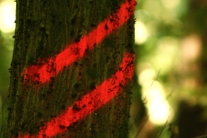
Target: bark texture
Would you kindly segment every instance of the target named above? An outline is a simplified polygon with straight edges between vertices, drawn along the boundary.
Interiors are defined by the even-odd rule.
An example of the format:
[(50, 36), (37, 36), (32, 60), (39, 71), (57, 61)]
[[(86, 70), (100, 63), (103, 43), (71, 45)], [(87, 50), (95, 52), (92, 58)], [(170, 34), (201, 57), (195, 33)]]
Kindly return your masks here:
[[(108, 36), (96, 47), (91, 50), (86, 52), (85, 56), (71, 65), (63, 69), (58, 75), (54, 77), (47, 83), (43, 85), (36, 83), (32, 83), (29, 85), (24, 85), (22, 72), (27, 66), (43, 64), (37, 61), (51, 57), (53, 57), (64, 49), (66, 45), (80, 40), (82, 36), (88, 33), (102, 21), (118, 9), (121, 3), (126, 2), (123, 0), (61, 0), (17, 0), (16, 26), (14, 50), (11, 66), (11, 78), (9, 92), (8, 96), (10, 101), (8, 111), (8, 118), (7, 125), (4, 130), (3, 138), (19, 137), (25, 134), (35, 135), (44, 124), (60, 114), (70, 106), (102, 82), (114, 74), (118, 69), (123, 56), (126, 51), (133, 53), (134, 35), (134, 18), (132, 17), (122, 26), (118, 29), (114, 31)], [(130, 102), (131, 82), (125, 86), (121, 93), (112, 100), (91, 114), (69, 126), (64, 134), (59, 134), (54, 137), (87, 138), (126, 138), (128, 133), (128, 125)]]

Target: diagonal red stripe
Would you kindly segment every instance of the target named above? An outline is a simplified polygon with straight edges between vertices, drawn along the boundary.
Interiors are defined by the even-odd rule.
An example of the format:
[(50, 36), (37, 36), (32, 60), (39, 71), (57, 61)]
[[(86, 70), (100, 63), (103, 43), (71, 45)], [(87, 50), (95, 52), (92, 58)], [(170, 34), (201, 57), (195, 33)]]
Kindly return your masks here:
[(59, 73), (63, 68), (68, 66), (84, 56), (86, 49), (91, 49), (95, 47), (99, 43), (108, 35), (112, 32), (117, 29), (125, 23), (133, 14), (136, 3), (136, 1), (134, 0), (126, 0), (126, 2), (120, 5), (120, 8), (106, 19), (99, 24), (96, 28), (86, 35), (81, 38), (79, 42), (73, 43), (66, 46), (66, 49), (61, 52), (54, 57), (49, 58), (45, 64), (42, 60), (43, 65), (32, 65), (28, 67), (24, 70), (22, 74), (24, 75), (24, 84), (27, 84), (29, 80), (30, 81), (42, 83), (46, 83), (47, 82), (53, 77)]
[[(59, 73), (64, 67), (68, 66), (84, 56), (86, 49), (91, 49), (95, 47), (99, 43), (108, 35), (112, 32), (117, 29), (125, 23), (133, 14), (134, 8), (136, 3), (135, 0), (126, 0), (126, 2), (120, 5), (120, 8), (106, 19), (99, 24), (96, 28), (86, 35), (81, 38), (79, 42), (74, 43), (67, 45), (65, 50), (55, 56), (48, 59), (47, 62), (40, 65), (34, 65), (30, 66), (23, 71), (24, 79), (24, 83), (30, 81), (42, 83), (45, 83), (49, 81), (51, 77), (53, 77)], [(19, 136), (19, 138), (32, 138), (36, 137), (40, 138), (47, 137), (52, 137), (58, 134), (64, 133), (67, 129), (67, 127), (90, 114), (114, 98), (117, 94), (121, 92), (124, 85), (132, 78), (133, 74), (133, 69), (134, 65), (132, 64), (134, 59), (134, 54), (126, 53), (121, 63), (118, 71), (110, 78), (102, 83), (89, 93), (84, 96), (81, 100), (75, 102), (73, 106), (67, 108), (68, 109), (58, 116), (50, 121), (44, 126), (40, 128), (40, 130), (36, 136), (25, 135), (23, 136)]]
[[(134, 54), (126, 53), (123, 58), (118, 71), (110, 78), (106, 80), (98, 86), (93, 90), (87, 94), (78, 101), (75, 102), (73, 106), (70, 107), (65, 111), (61, 114), (50, 121), (44, 126), (40, 128), (40, 130), (37, 136), (33, 136), (27, 135), (17, 137), (19, 138), (37, 138), (52, 137), (58, 134), (64, 133), (70, 125), (85, 117), (101, 107), (102, 106), (107, 103), (122, 91), (123, 87), (128, 81), (132, 79), (134, 68), (134, 63), (133, 65), (134, 59)], [(75, 110), (74, 108), (75, 105)]]

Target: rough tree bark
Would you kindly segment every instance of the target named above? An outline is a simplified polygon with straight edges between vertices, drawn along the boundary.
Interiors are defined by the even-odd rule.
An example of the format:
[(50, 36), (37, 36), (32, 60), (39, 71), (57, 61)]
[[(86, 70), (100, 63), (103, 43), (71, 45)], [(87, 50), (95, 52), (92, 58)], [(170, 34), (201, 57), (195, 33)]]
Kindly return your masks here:
[[(124, 75), (130, 75), (130, 72), (123, 71), (120, 65), (126, 52), (133, 53), (134, 38), (134, 25), (133, 8), (135, 4), (134, 0), (75, 0), (17, 0), (16, 25), (14, 51), (10, 70), (11, 74), (10, 85), (8, 97), (9, 98), (8, 119), (7, 124), (4, 129), (3, 134), (3, 138), (19, 137), (59, 137), (82, 138), (127, 138), (131, 85), (132, 81), (126, 77), (129, 81), (125, 83), (120, 82), (118, 91), (122, 91), (101, 107), (89, 113), (77, 121), (72, 122), (70, 125), (58, 123), (53, 125), (53, 127), (58, 124), (60, 128), (52, 128), (51, 135), (46, 132), (47, 123), (62, 115), (70, 106), (74, 113), (81, 112), (82, 108), (87, 108), (89, 104), (84, 107), (79, 107), (73, 102), (82, 100), (82, 97), (95, 89), (106, 80), (115, 74), (119, 70), (125, 73)], [(58, 53), (62, 52), (72, 44), (80, 42), (83, 37), (96, 28), (99, 24), (110, 16), (118, 11), (123, 3), (128, 3), (127, 12), (130, 16), (123, 25), (119, 25), (119, 21), (120, 15), (115, 18), (111, 16), (111, 22), (116, 26), (121, 26), (114, 29), (99, 43), (94, 43), (94, 47), (88, 50), (86, 49), (85, 54), (76, 61), (69, 65), (65, 65), (61, 72), (56, 62)], [(41, 82), (41, 74), (38, 69), (45, 65), (50, 75), (49, 80)], [(74, 49), (74, 52), (79, 53), (81, 49)], [(96, 34), (98, 39), (100, 35), (100, 29)], [(111, 29), (110, 26), (105, 25), (105, 29)], [(86, 40), (85, 43), (90, 43), (90, 40)], [(58, 131), (57, 135), (52, 133)], [(29, 74), (28, 69), (33, 74)], [(130, 63), (126, 65), (132, 66)], [(66, 121), (68, 116), (65, 116)], [(60, 62), (65, 59), (61, 59)]]

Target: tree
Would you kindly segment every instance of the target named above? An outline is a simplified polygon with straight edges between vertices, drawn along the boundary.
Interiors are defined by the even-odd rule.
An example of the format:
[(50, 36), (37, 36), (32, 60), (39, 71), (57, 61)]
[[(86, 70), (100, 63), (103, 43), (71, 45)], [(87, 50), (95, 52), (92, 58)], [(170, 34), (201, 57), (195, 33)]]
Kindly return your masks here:
[(104, 0), (106, 1), (92, 0), (83, 1), (81, 0), (64, 0), (60, 1), (50, 0), (51, 1), (39, 0), (34, 1), (26, 0), (17, 0), (16, 25), (14, 51), (10, 70), (11, 74), (9, 93), (9, 98), (8, 119), (7, 124), (3, 131), (3, 137), (7, 138), (12, 137), (25, 138), (32, 137), (57, 137), (90, 138), (94, 137), (105, 138), (127, 138), (131, 87), (133, 72), (133, 62), (134, 56), (133, 52), (134, 38), (134, 20), (133, 16), (135, 0)]

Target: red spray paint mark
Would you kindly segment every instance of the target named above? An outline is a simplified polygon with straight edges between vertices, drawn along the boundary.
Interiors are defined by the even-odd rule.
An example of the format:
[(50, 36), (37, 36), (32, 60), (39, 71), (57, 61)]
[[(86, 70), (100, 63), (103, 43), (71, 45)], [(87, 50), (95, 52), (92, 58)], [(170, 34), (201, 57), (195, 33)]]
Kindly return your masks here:
[(99, 43), (108, 35), (115, 30), (122, 26), (133, 14), (136, 3), (136, 1), (134, 0), (126, 0), (126, 2), (120, 5), (120, 8), (106, 19), (99, 24), (96, 28), (86, 35), (81, 38), (79, 42), (73, 43), (66, 46), (66, 49), (61, 52), (54, 57), (49, 58), (46, 63), (42, 60), (42, 65), (32, 65), (25, 69), (22, 74), (24, 75), (24, 84), (26, 84), (29, 80), (35, 82), (41, 83), (42, 84), (48, 82), (53, 77), (59, 73), (63, 68), (68, 66), (84, 56), (86, 49), (91, 49), (95, 47)]
[(45, 125), (46, 126), (41, 127), (39, 132), (36, 136), (32, 136), (28, 135), (20, 136), (17, 138), (39, 138), (52, 137), (65, 132), (69, 126), (81, 119), (92, 113), (111, 100), (116, 96), (122, 91), (123, 87), (128, 81), (132, 79), (134, 68), (134, 54), (126, 53), (123, 58), (118, 71), (110, 78), (106, 80), (95, 88), (95, 89), (90, 92), (74, 103), (74, 104), (61, 114), (50, 121)]
[[(41, 127), (37, 135), (33, 136), (29, 135), (18, 136), (18, 138), (39, 138), (52, 137), (65, 132), (69, 126), (81, 119), (92, 113), (98, 109), (102, 106), (107, 103), (122, 91), (124, 85), (132, 78), (133, 74), (134, 67), (133, 63), (134, 59), (134, 54), (126, 53), (123, 58), (118, 71), (110, 78), (106, 80), (94, 89), (79, 100), (74, 102), (73, 106), (67, 108), (67, 110), (44, 125), (46, 126)], [(54, 57), (49, 58), (45, 64), (43, 60), (41, 65), (34, 65), (30, 66), (23, 71), (24, 79), (24, 85), (29, 81), (38, 82), (42, 84), (48, 82), (51, 78), (58, 74), (63, 68), (68, 66), (84, 56), (86, 49), (90, 50), (95, 47), (99, 43), (108, 35), (115, 30), (122, 26), (133, 14), (136, 3), (135, 0), (126, 0), (126, 2), (120, 5), (120, 8), (113, 14), (99, 24), (96, 28), (86, 35), (81, 38), (79, 42), (67, 45), (65, 50), (58, 54)]]

